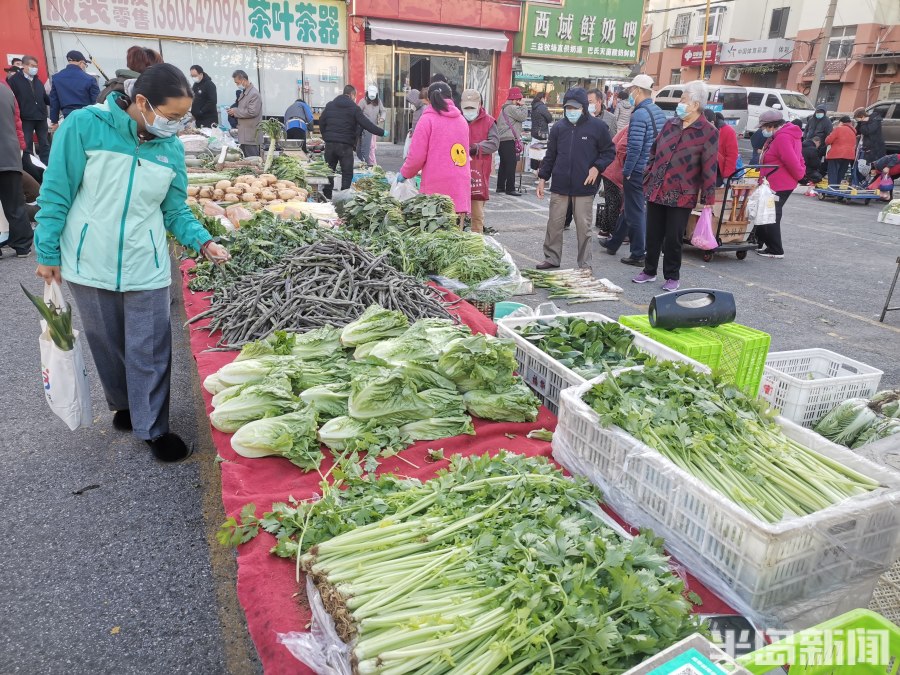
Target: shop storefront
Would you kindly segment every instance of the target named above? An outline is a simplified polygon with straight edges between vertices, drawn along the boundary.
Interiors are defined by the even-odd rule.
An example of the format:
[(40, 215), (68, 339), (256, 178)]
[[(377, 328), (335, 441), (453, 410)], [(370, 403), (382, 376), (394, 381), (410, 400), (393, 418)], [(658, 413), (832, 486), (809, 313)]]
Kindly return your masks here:
[(220, 106), (234, 102), (234, 89), (231, 76), (236, 69), (244, 70), (261, 92), (264, 115), (279, 116), (300, 95), (315, 108), (320, 108), (340, 92), (344, 84), (347, 41), (346, 4), (339, 0), (317, 0), (301, 3), (252, 0), (70, 0), (40, 0), (45, 49), (50, 73), (66, 67), (66, 53), (73, 48), (89, 53), (95, 62), (87, 72), (97, 75), (102, 87), (104, 79), (99, 70), (112, 78), (116, 69), (124, 68), (126, 49), (136, 44), (158, 50), (166, 61), (178, 65), (187, 73), (192, 64), (201, 65), (217, 86)]
[(722, 45), (720, 62), (724, 70), (723, 76), (726, 80), (742, 86), (751, 86), (782, 89), (788, 87), (788, 77), (794, 54), (794, 41), (789, 39), (776, 38), (765, 40), (734, 42)]
[(387, 112), (386, 124), (394, 142), (401, 143), (405, 140), (413, 110), (406, 102), (407, 92), (428, 87), (432, 75), (444, 74), (454, 92), (459, 93), (468, 88), (480, 91), (486, 107), (490, 112), (505, 98), (511, 72), (513, 36), (519, 25), (520, 4), (480, 0), (452, 5), (448, 3), (417, 3), (401, 0), (390, 8), (375, 0), (356, 0), (350, 5), (349, 32), (350, 37), (349, 56), (350, 80), (361, 93), (367, 86), (376, 85)]
[(550, 106), (560, 106), (565, 90), (573, 86), (588, 88), (627, 82), (634, 65), (639, 60), (643, 4), (639, 2), (622, 3), (615, 0), (567, 0), (564, 5), (526, 2), (521, 29), (516, 40), (516, 60), (513, 81), (530, 97), (540, 92), (545, 92)]

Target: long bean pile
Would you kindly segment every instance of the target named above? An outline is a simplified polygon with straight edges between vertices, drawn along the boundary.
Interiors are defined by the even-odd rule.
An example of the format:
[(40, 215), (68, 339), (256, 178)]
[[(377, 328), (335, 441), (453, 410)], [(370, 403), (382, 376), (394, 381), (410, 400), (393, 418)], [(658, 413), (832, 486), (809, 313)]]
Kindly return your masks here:
[(823, 455), (816, 453), (787, 437), (782, 430), (761, 411), (761, 406), (732, 385), (715, 382), (710, 375), (695, 371), (686, 365), (664, 362), (608, 376), (585, 394), (584, 399), (599, 415), (602, 425), (617, 425), (725, 497), (764, 521), (774, 523), (788, 517), (807, 515), (878, 488), (879, 483)]
[(353, 243), (324, 234), (320, 241), (294, 250), (269, 269), (243, 276), (230, 286), (216, 289), (211, 299), (210, 309), (192, 318), (191, 323), (207, 317), (213, 318), (208, 327), (211, 332), (222, 330), (219, 346), (238, 348), (247, 343), (267, 336), (275, 330), (302, 332), (328, 325), (343, 326), (356, 319), (372, 304), (403, 312), (411, 321), (429, 317), (452, 319), (437, 292), (391, 267), (383, 256), (377, 257)]
[(348, 480), (345, 486), (328, 487), (320, 500), (278, 505), (257, 520), (252, 504), (242, 510), (242, 523), (231, 517), (219, 532), (219, 542), (236, 545), (251, 539), (261, 527), (276, 537), (275, 555), (295, 558), (315, 583), (341, 637), (352, 646), (352, 671), (361, 675), (514, 675), (528, 673), (619, 674), (696, 630), (680, 578), (672, 571), (659, 541), (647, 532), (631, 540), (621, 538), (591, 512), (600, 495), (582, 479), (567, 479), (545, 460), (502, 452), (494, 457), (453, 457), (450, 468), (428, 483), (388, 475)]

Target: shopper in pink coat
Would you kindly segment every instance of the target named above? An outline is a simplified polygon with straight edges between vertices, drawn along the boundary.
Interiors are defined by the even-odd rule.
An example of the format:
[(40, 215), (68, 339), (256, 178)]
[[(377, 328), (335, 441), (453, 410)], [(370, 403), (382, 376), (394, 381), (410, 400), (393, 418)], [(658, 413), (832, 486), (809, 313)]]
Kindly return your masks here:
[(765, 165), (776, 165), (777, 169), (760, 169), (761, 175), (767, 178), (770, 187), (777, 195), (775, 206), (776, 218), (775, 223), (757, 228), (758, 254), (764, 257), (780, 259), (784, 257), (780, 228), (783, 206), (805, 174), (806, 169), (802, 154), (802, 130), (793, 124), (786, 124), (780, 110), (767, 110), (760, 115), (759, 123), (764, 135), (767, 139), (762, 151), (760, 162)]
[(467, 122), (453, 102), (451, 89), (446, 83), (436, 82), (429, 87), (428, 96), (430, 104), (420, 118), (411, 142), (408, 155), (400, 171), (400, 181), (409, 179), (422, 171), (420, 192), (426, 194), (445, 194), (453, 200), (455, 211), (459, 214), (469, 213), (471, 209), (471, 181), (469, 151), (469, 130)]

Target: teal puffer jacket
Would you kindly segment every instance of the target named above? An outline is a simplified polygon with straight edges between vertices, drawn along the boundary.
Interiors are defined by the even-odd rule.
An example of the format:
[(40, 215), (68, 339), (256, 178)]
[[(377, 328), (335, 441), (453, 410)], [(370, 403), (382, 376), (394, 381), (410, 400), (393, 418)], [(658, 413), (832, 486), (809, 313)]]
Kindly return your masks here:
[(78, 284), (120, 292), (163, 288), (170, 284), (170, 267), (166, 236), (169, 231), (184, 245), (197, 250), (211, 237), (185, 204), (187, 183), (183, 144), (177, 137), (142, 142), (138, 139), (136, 123), (115, 102), (119, 95), (114, 93), (103, 103), (77, 110), (66, 118), (55, 135), (38, 202), (40, 207), (34, 239), (37, 261), (45, 265), (60, 265), (63, 278)]

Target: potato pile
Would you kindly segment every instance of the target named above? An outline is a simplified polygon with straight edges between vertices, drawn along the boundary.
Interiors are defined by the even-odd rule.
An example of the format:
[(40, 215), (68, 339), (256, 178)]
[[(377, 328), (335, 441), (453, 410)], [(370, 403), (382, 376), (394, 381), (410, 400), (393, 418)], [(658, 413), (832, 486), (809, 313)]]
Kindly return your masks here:
[(280, 204), (290, 200), (306, 200), (308, 192), (291, 181), (279, 180), (274, 174), (262, 174), (258, 176), (248, 174), (237, 177), (234, 181), (221, 180), (212, 185), (188, 185), (187, 190), (187, 203), (204, 205), (209, 202), (244, 203), (250, 210), (257, 210), (271, 204)]

